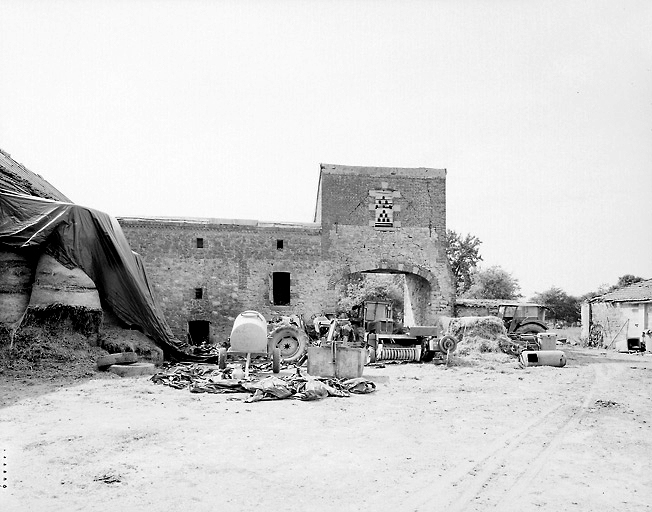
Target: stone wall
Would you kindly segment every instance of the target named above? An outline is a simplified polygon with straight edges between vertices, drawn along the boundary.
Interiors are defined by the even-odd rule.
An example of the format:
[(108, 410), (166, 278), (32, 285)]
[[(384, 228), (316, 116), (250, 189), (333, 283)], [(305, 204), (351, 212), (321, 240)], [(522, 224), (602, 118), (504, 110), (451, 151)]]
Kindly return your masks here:
[[(268, 318), (277, 315), (302, 314), (309, 316), (330, 308), (327, 293), (330, 264), (321, 259), (319, 227), (311, 224), (301, 225), (264, 224), (253, 221), (235, 221), (178, 222), (149, 219), (120, 219), (120, 223), (133, 250), (142, 255), (154, 293), (172, 330), (177, 337), (185, 339), (188, 320), (203, 320), (211, 323), (211, 341), (220, 343), (227, 340), (234, 318), (244, 310), (255, 309)], [(286, 306), (272, 305), (270, 280), (273, 272), (290, 272), (290, 304)], [(197, 248), (197, 238), (202, 238), (203, 248)], [(202, 298), (196, 298), (197, 290), (201, 290)]]
[[(372, 271), (406, 274), (409, 304), (413, 307), (412, 318), (420, 323), (433, 324), (437, 313), (450, 313), (453, 300), (452, 278), (445, 255), (445, 171), (432, 169), (359, 168), (321, 165), (315, 224), (262, 223), (251, 221), (120, 218), (119, 221), (132, 248), (142, 256), (157, 299), (175, 335), (185, 339), (189, 321), (200, 320), (210, 322), (210, 340), (216, 344), (227, 340), (234, 318), (244, 310), (255, 309), (268, 318), (280, 314), (302, 314), (306, 317), (334, 310), (351, 273)], [(273, 305), (271, 277), (274, 272), (290, 273), (290, 304)], [(391, 226), (376, 227), (378, 197), (385, 194), (390, 198)], [(202, 248), (197, 246), (197, 238), (202, 238)]]
[[(318, 203), (321, 204), (322, 248), (324, 258), (334, 262), (344, 272), (376, 271), (399, 272), (425, 279), (430, 286), (413, 287), (415, 294), (409, 301), (415, 308), (416, 321), (434, 324), (436, 315), (443, 313), (450, 314), (454, 298), (453, 283), (445, 252), (446, 215), (445, 170), (431, 169), (369, 168), (322, 165)], [(375, 225), (376, 206), (374, 200), (380, 193), (392, 197), (393, 225), (389, 227), (379, 227)], [(418, 283), (409, 279), (405, 282)]]
[[(648, 328), (646, 322), (648, 308), (652, 309), (652, 305), (644, 303), (626, 302), (615, 303), (597, 301), (589, 304), (590, 310), (590, 326), (600, 326), (604, 335), (603, 342), (606, 347), (626, 352), (630, 347), (627, 340), (632, 341), (637, 344), (641, 341), (643, 331)], [(583, 326), (585, 321), (586, 314), (583, 318)]]

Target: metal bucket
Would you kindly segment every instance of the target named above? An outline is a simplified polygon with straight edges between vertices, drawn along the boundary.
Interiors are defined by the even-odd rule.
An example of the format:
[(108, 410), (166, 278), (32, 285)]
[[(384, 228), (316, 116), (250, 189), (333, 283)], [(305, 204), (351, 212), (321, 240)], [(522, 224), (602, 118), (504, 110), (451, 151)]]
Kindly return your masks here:
[(347, 379), (361, 377), (363, 372), (363, 368), (366, 361), (366, 350), (363, 348), (353, 348), (341, 346), (327, 346), (325, 347), (308, 347), (308, 365), (307, 370), (309, 375), (324, 377), (335, 377), (341, 379)]
[(540, 347), (540, 350), (546, 350), (544, 351), (552, 350), (556, 350), (557, 334), (552, 332), (545, 332), (543, 333), (539, 333), (537, 336)]
[(564, 367), (566, 364), (566, 356), (563, 351), (553, 350), (542, 350), (538, 351), (523, 351), (520, 356), (520, 364), (525, 367), (532, 366), (547, 366)]

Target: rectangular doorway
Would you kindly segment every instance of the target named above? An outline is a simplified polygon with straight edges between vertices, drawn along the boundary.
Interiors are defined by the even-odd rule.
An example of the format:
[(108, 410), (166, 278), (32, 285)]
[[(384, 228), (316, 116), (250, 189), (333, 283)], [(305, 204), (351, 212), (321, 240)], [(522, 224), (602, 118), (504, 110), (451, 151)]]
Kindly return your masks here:
[(210, 322), (202, 320), (195, 320), (193, 321), (188, 321), (188, 333), (189, 343), (192, 345), (200, 345), (204, 343), (208, 343), (210, 339)]

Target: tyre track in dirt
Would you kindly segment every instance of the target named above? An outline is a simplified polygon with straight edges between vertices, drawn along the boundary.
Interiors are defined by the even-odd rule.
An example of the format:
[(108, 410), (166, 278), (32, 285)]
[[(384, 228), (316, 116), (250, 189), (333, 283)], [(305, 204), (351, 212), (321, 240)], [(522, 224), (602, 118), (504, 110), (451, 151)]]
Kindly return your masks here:
[(495, 505), (502, 510), (509, 510), (520, 506), (519, 499), (530, 486), (534, 480), (561, 445), (564, 439), (571, 430), (576, 427), (587, 413), (595, 397), (596, 393), (609, 379), (613, 379), (615, 371), (622, 371), (620, 365), (594, 365), (594, 380), (583, 401), (579, 408), (574, 410), (557, 431), (553, 433), (549, 440), (543, 443), (541, 449), (535, 457), (528, 462), (527, 470), (519, 475)]
[[(579, 404), (559, 403), (545, 410), (525, 424), (504, 434), (483, 453), (478, 460), (457, 465), (442, 478), (439, 478), (429, 486), (405, 500), (406, 510), (424, 511), (433, 509), (433, 504), (437, 504), (437, 509), (445, 509), (449, 512), (468, 511), (479, 505), (482, 509), (500, 506), (501, 510), (511, 507), (522, 492), (541, 470), (549, 458), (560, 445), (566, 432), (585, 415), (598, 386), (606, 381), (604, 365), (591, 366), (592, 373), (590, 383)], [(490, 496), (498, 496), (498, 499), (486, 500)], [(457, 489), (461, 490), (455, 495)]]

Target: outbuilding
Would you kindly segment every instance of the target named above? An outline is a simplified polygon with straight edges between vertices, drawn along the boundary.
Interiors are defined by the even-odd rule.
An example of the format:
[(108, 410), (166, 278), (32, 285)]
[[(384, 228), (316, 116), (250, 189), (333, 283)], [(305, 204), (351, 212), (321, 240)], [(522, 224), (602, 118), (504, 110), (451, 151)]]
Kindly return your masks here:
[(651, 336), (652, 332), (652, 279), (647, 279), (591, 299), (583, 303), (581, 312), (582, 320), (582, 339), (588, 339), (591, 344), (621, 351), (639, 351), (652, 350)]

